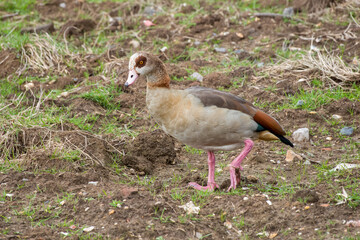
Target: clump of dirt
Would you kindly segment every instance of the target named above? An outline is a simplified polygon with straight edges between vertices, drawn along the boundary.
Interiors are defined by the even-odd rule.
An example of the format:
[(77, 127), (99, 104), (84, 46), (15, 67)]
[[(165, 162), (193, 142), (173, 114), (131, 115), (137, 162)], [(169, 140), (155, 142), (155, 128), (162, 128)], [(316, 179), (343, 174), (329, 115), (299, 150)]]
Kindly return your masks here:
[(90, 100), (88, 100), (81, 98), (77, 98), (73, 99), (70, 99), (68, 103), (69, 104), (70, 103), (71, 112), (73, 112), (75, 116), (85, 116), (90, 114), (95, 116), (96, 115), (105, 115), (105, 111), (102, 107)]
[(182, 78), (188, 75), (188, 73), (185, 68), (179, 67), (178, 64), (176, 64), (166, 63), (165, 66), (168, 73), (170, 77)]
[(14, 51), (10, 50), (5, 50), (1, 52), (0, 53), (0, 78), (4, 78), (16, 72), (17, 70), (20, 66), (20, 60), (16, 53)]
[(356, 115), (360, 114), (360, 101), (352, 101), (347, 98), (344, 98), (330, 104), (324, 106), (325, 110), (330, 114), (335, 114), (345, 116)]
[[(19, 132), (14, 134), (8, 138), (12, 145), (6, 144), (8, 148), (11, 148), (15, 158), (21, 160), (20, 163), (31, 169), (50, 169), (53, 167), (60, 169), (72, 169), (75, 167), (91, 165), (104, 166), (111, 162), (111, 157), (108, 151), (109, 145), (105, 140), (90, 134), (86, 132), (74, 130), (75, 131), (62, 131), (52, 130), (45, 128), (38, 128), (36, 127), (24, 129)], [(70, 154), (76, 152), (78, 153), (75, 155)]]
[(319, 196), (315, 191), (309, 190), (299, 190), (293, 195), (292, 200), (293, 201), (302, 201), (310, 203), (314, 203), (319, 201)]
[(148, 133), (142, 133), (135, 138), (133, 142), (132, 142), (126, 146), (126, 154), (122, 160), (123, 164), (136, 170), (148, 174), (152, 174), (156, 168), (163, 168), (165, 164), (175, 164), (175, 159), (176, 155), (174, 142), (173, 138), (166, 134), (160, 130), (156, 130)]
[(172, 60), (181, 61), (185, 61), (189, 59), (189, 54), (187, 48), (187, 44), (185, 43), (179, 43), (172, 46), (172, 47), (168, 49), (159, 56), (158, 57), (163, 61)]
[(163, 39), (170, 40), (171, 40), (173, 34), (169, 29), (163, 28), (158, 28), (154, 29), (150, 29), (148, 32), (148, 38), (152, 39), (156, 37)]
[(251, 78), (254, 74), (254, 70), (250, 67), (240, 67), (230, 72), (229, 75), (232, 78), (244, 78), (245, 76), (245, 80), (247, 80)]
[(205, 76), (203, 81), (206, 86), (217, 87), (223, 87), (227, 88), (231, 86), (231, 81), (230, 77), (226, 74), (225, 73), (221, 73), (213, 72), (215, 73), (211, 73)]
[(62, 26), (59, 32), (59, 34), (62, 38), (64, 36), (67, 37), (83, 35), (86, 32), (93, 30), (96, 26), (96, 22), (90, 19), (84, 19), (82, 20), (75, 21), (71, 20), (69, 21)]
[(340, 3), (344, 1), (342, 0), (295, 0), (293, 3), (293, 4), (295, 11), (302, 11), (315, 12), (323, 10), (326, 8), (335, 6)]
[(209, 15), (200, 17), (195, 20), (195, 25), (191, 27), (191, 30), (190, 30), (192, 34), (199, 34), (209, 30), (213, 30), (214, 28), (218, 29), (222, 29), (224, 26), (224, 22), (223, 17), (219, 14), (211, 14)]
[(185, 14), (190, 13), (196, 11), (196, 9), (191, 5), (185, 4), (187, 5), (182, 5), (180, 12)]

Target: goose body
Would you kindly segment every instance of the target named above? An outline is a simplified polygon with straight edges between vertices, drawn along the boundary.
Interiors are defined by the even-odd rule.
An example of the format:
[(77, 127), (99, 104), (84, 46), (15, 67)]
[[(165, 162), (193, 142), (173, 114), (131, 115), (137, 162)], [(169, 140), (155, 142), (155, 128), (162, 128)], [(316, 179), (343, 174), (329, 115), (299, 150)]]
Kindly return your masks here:
[(133, 84), (139, 75), (144, 75), (147, 79), (147, 86), (146, 103), (151, 115), (166, 133), (174, 137), (181, 142), (196, 148), (206, 150), (208, 154), (209, 174), (208, 185), (204, 187), (194, 183), (190, 183), (191, 186), (200, 190), (213, 190), (218, 187), (214, 179), (215, 156), (213, 151), (222, 150), (233, 150), (245, 147), (241, 153), (230, 165), (230, 173), (231, 185), (229, 189), (235, 189), (240, 180), (240, 173), (235, 169), (242, 169), (240, 165), (242, 161), (250, 151), (254, 143), (251, 139), (272, 140), (279, 140), (288, 145), (293, 146), (291, 142), (284, 137), (285, 132), (277, 121), (245, 100), (235, 95), (208, 88), (200, 87), (193, 87), (183, 90), (170, 89), (170, 79), (163, 63), (156, 57), (148, 53), (140, 52), (135, 54), (130, 58), (129, 65), (129, 77), (125, 84), (127, 86)]

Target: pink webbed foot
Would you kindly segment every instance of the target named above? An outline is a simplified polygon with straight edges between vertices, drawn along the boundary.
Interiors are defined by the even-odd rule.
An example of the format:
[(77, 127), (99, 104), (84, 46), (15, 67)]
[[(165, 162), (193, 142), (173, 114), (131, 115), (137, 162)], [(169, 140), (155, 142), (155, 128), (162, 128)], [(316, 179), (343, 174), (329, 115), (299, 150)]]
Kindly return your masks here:
[(209, 168), (208, 181), (207, 186), (202, 186), (194, 182), (190, 182), (189, 185), (190, 186), (198, 190), (207, 191), (213, 191), (217, 188), (219, 188), (218, 184), (215, 183), (215, 156), (213, 152), (212, 151), (208, 151), (208, 164)]
[(238, 157), (235, 158), (230, 165), (230, 170), (229, 168), (230, 174), (230, 179), (231, 183), (229, 189), (228, 187), (228, 191), (231, 191), (233, 188), (235, 191), (237, 184), (241, 183), (240, 182), (240, 170), (242, 170), (241, 163), (243, 160), (251, 150), (254, 144), (252, 140), (248, 139), (247, 139), (243, 142), (245, 142), (245, 146), (243, 150)]
[(231, 183), (230, 186), (227, 191), (235, 190), (237, 185), (240, 183), (241, 179), (241, 178), (240, 170), (243, 170), (241, 166), (239, 168), (233, 167), (235, 166), (230, 165), (230, 170), (229, 168), (230, 174), (230, 179)]
[(192, 187), (197, 190), (206, 191), (213, 191), (217, 188), (219, 188), (218, 184), (217, 184), (214, 182), (208, 182), (207, 186), (202, 186), (194, 182), (190, 182), (188, 185)]

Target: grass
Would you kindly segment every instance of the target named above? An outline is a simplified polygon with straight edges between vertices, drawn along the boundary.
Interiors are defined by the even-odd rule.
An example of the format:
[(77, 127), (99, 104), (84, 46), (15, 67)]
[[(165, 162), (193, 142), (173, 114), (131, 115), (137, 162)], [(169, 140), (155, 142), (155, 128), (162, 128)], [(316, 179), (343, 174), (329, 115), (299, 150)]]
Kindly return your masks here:
[[(306, 14), (296, 14), (300, 21), (286, 19), (275, 26), (274, 33), (259, 37), (251, 32), (244, 39), (233, 44), (220, 36), (223, 27), (213, 27), (203, 34), (193, 35), (192, 28), (201, 17), (205, 18), (209, 12), (200, 1), (175, 1), (169, 5), (160, 5), (164, 11), (155, 17), (141, 16), (144, 6), (140, 6), (140, 15), (132, 15), (133, 25), (124, 22), (121, 29), (114, 32), (103, 29), (109, 25), (106, 10), (101, 14), (86, 12), (86, 8), (76, 13), (79, 19), (90, 18), (102, 20), (95, 29), (82, 35), (64, 40), (53, 35), (20, 33), (21, 28), (38, 25), (43, 17), (35, 9), (36, 1), (5, 0), (0, 3), (0, 10), (9, 13), (20, 13), (17, 17), (0, 22), (0, 51), (10, 49), (15, 52), (23, 65), (27, 60), (27, 67), (20, 75), (6, 76), (0, 79), (0, 173), (15, 176), (19, 172), (25, 176), (33, 174), (30, 182), (11, 179), (0, 193), (0, 209), (6, 209), (0, 216), (0, 223), (5, 226), (0, 231), (0, 238), (13, 235), (23, 238), (27, 236), (11, 227), (21, 222), (35, 231), (39, 228), (69, 235), (55, 235), (59, 238), (108, 239), (108, 232), (120, 230), (123, 238), (144, 237), (141, 230), (138, 236), (129, 230), (128, 223), (134, 223), (133, 215), (140, 219), (137, 223), (155, 239), (167, 239), (169, 226), (173, 229), (205, 229), (200, 239), (217, 238), (209, 229), (225, 230), (224, 222), (232, 222), (233, 228), (229, 232), (241, 231), (240, 239), (254, 239), (257, 233), (269, 231), (268, 226), (255, 229), (258, 216), (256, 204), (266, 205), (265, 193), (273, 204), (270, 209), (286, 213), (288, 207), (309, 205), (307, 196), (291, 201), (296, 191), (314, 189), (321, 192), (321, 203), (328, 202), (331, 209), (344, 208), (357, 214), (360, 204), (358, 169), (330, 172), (339, 163), (358, 163), (359, 145), (354, 137), (341, 136), (338, 131), (345, 126), (352, 126), (357, 134), (359, 124), (357, 111), (350, 111), (343, 120), (337, 121), (323, 113), (290, 124), (284, 119), (279, 120), (290, 131), (299, 127), (309, 126), (312, 143), (299, 143), (295, 150), (320, 164), (304, 165), (301, 161), (290, 164), (284, 161), (287, 149), (279, 144), (265, 145), (257, 144), (253, 157), (260, 152), (266, 154), (265, 162), (254, 162), (250, 156), (245, 162), (242, 176), (254, 175), (258, 182), (244, 182), (234, 191), (201, 192), (187, 187), (187, 181), (207, 180), (206, 152), (186, 145), (176, 146), (178, 162), (175, 166), (157, 163), (157, 159), (150, 159), (155, 167), (153, 175), (139, 176), (139, 172), (123, 165), (124, 143), (131, 141), (141, 132), (159, 128), (149, 116), (144, 103), (123, 99), (122, 94), (143, 98), (145, 92), (140, 83), (134, 88), (123, 90), (119, 86), (127, 69), (127, 59), (134, 51), (143, 50), (159, 53), (165, 45), (169, 50), (184, 43), (183, 52), (169, 58), (167, 62), (185, 68), (188, 76), (171, 78), (179, 85), (195, 71), (204, 76), (213, 73), (227, 74), (241, 67), (254, 71), (253, 75), (231, 78), (231, 87), (222, 87), (218, 89), (244, 96), (250, 101), (259, 98), (256, 104), (276, 116), (281, 111), (292, 114), (297, 118), (300, 110), (320, 112), (331, 107), (334, 102), (345, 98), (356, 103), (360, 98), (359, 83), (348, 80), (360, 72), (346, 60), (348, 44), (345, 40), (344, 45), (324, 43), (324, 50), (308, 53), (308, 46), (298, 51), (290, 50), (297, 41), (297, 36), (279, 41), (275, 36), (289, 27), (302, 24), (307, 29), (320, 34), (321, 26), (306, 26)], [(262, 7), (261, 1), (253, 0), (224, 3), (217, 0), (212, 0), (205, 3), (213, 9), (212, 13), (223, 15), (229, 23), (226, 28), (232, 33), (252, 29), (256, 19), (250, 15), (257, 12), (281, 13), (284, 6)], [(104, 140), (111, 162), (101, 168), (91, 162), (92, 155), (87, 156), (82, 149), (92, 137)], [(23, 92), (21, 86), (32, 81), (45, 84), (55, 80), (61, 76), (81, 78), (83, 82), (46, 92), (32, 91)], [(62, 162), (79, 167), (69, 170), (51, 166), (46, 169), (24, 164), (23, 160), (35, 153), (43, 153), (49, 162)], [(236, 152), (218, 152), (215, 176), (219, 184), (229, 178), (227, 167)], [(113, 44), (121, 45), (128, 56), (108, 62), (101, 57), (90, 66), (86, 60), (89, 54), (100, 56)], [(46, 136), (39, 133), (29, 137), (42, 138), (38, 146), (24, 146), (24, 129), (39, 128), (49, 130)], [(63, 131), (73, 131), (83, 135), (84, 141), (74, 146), (55, 134)], [(293, 93), (282, 93), (278, 80), (295, 81), (306, 78)], [(335, 217), (326, 222), (312, 237), (326, 239), (326, 232), (338, 228)], [(334, 19), (331, 10), (319, 20), (343, 27), (354, 20), (350, 19)], [(82, 230), (101, 214), (105, 229), (111, 225), (111, 231), (101, 230), (98, 225), (90, 234)], [(188, 215), (177, 207), (191, 201), (201, 208), (199, 215)], [(296, 229), (277, 227), (279, 238), (300, 238)], [(94, 175), (101, 176), (104, 186), (90, 186), (76, 183)], [(80, 115), (73, 104), (80, 99), (97, 109)], [(151, 34), (160, 28), (166, 28), (175, 33), (173, 39), (159, 39)], [(118, 186), (138, 187), (138, 192), (127, 199), (119, 193)], [(245, 49), (253, 58), (240, 60), (232, 50)], [(182, 3), (194, 6), (195, 10), (188, 14), (179, 12)], [(141, 23), (145, 17), (158, 23), (148, 30)], [(130, 49), (129, 42), (135, 38), (141, 43), (139, 49)], [(227, 48), (228, 52), (222, 55), (212, 52), (215, 46)], [(203, 60), (210, 63), (200, 66), (186, 61)], [(67, 20), (54, 19), (56, 29)], [(280, 101), (268, 101), (266, 94), (278, 97)], [(350, 231), (343, 239), (356, 239)], [(346, 69), (338, 77), (333, 75), (340, 69)], [(169, 23), (163, 24), (161, 18), (170, 17)], [(305, 70), (316, 69), (316, 74), (310, 75)], [(70, 92), (70, 97), (59, 97), (63, 92)], [(267, 56), (266, 50), (274, 51), (275, 56)], [(126, 19), (123, 9), (118, 9), (119, 14)], [(323, 147), (332, 148), (331, 152), (321, 151)], [(138, 212), (148, 206), (151, 212)], [(299, 100), (305, 102), (301, 107), (297, 106)], [(197, 39), (202, 43), (197, 46), (193, 44)], [(96, 4), (103, 0), (88, 0)], [(352, 16), (356, 19), (358, 13), (352, 12)], [(100, 149), (95, 145), (89, 145), (93, 149)], [(57, 180), (62, 184), (59, 191)], [(334, 60), (337, 66), (329, 65)], [(334, 140), (325, 140), (330, 135)], [(110, 208), (116, 212), (109, 214)], [(128, 10), (134, 5), (127, 5)], [(65, 180), (69, 176), (69, 184)]]

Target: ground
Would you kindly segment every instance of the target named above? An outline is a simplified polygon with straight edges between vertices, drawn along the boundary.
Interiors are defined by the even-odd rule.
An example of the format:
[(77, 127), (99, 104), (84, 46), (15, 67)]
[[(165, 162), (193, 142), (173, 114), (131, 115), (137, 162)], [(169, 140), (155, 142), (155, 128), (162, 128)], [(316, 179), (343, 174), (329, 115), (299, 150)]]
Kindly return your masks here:
[[(173, 1), (117, 1), (85, 0), (15, 1), (5, 0), (0, 3), (0, 188), (0, 239), (289, 239), (360, 239), (360, 131), (360, 58), (360, 4), (355, 1), (262, 1)], [(181, 89), (196, 85), (227, 91), (244, 98), (278, 120), (295, 146), (292, 150), (280, 142), (255, 142), (254, 148), (244, 161), (240, 186), (234, 191), (226, 192), (230, 183), (227, 166), (241, 151), (217, 152), (216, 179), (221, 188), (213, 192), (196, 191), (188, 186), (189, 182), (207, 183), (207, 153), (177, 141), (160, 130), (147, 111), (145, 102), (146, 88), (145, 79), (140, 79), (128, 89), (123, 86), (127, 78), (129, 56), (139, 50), (151, 52), (164, 61), (174, 88)], [(292, 133), (300, 128), (309, 128), (310, 139), (300, 142), (294, 140)], [(181, 207), (191, 201), (200, 208), (199, 212), (188, 213)], [(286, 7), (293, 7), (294, 14), (289, 18), (281, 15)], [(339, 164), (356, 164), (351, 168), (332, 171)], [(285, 160), (288, 149), (299, 155), (293, 160)], [(346, 136), (339, 132), (345, 127), (351, 127), (353, 132)], [(203, 76), (202, 82), (190, 76), (196, 71)], [(147, 27), (142, 20), (151, 20), (155, 25)]]

